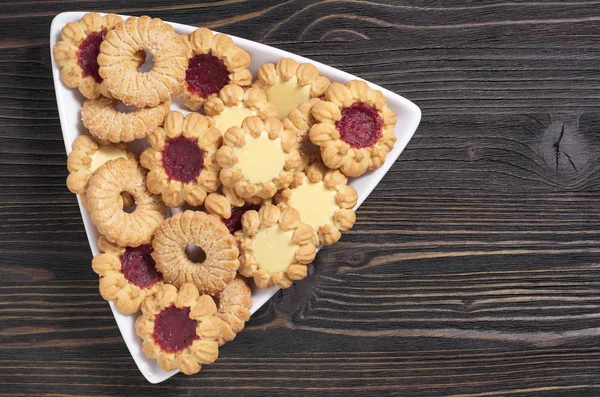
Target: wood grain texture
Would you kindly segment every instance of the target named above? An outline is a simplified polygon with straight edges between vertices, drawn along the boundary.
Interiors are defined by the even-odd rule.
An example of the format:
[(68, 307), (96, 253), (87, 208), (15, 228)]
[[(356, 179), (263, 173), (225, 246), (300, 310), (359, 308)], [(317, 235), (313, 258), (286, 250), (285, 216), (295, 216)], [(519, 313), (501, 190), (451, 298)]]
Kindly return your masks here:
[[(478, 396), (600, 396), (600, 210), (597, 201), (600, 188), (600, 1), (372, 1), (368, 0), (322, 1), (145, 1), (143, 6), (124, 0), (28, 1), (0, 2), (0, 347), (0, 396), (254, 395), (285, 396), (327, 395)], [(147, 384), (134, 365), (106, 304), (97, 293), (97, 279), (90, 267), (91, 256), (75, 199), (65, 187), (66, 161), (52, 84), (48, 34), (53, 15), (70, 10), (99, 10), (160, 17), (166, 20), (211, 28), (279, 47), (369, 79), (416, 102), (424, 112), (421, 126), (396, 165), (358, 211), (357, 225), (339, 243), (320, 252), (308, 278), (276, 296), (251, 319), (246, 330), (221, 350), (219, 360), (194, 377), (179, 375), (158, 386)]]

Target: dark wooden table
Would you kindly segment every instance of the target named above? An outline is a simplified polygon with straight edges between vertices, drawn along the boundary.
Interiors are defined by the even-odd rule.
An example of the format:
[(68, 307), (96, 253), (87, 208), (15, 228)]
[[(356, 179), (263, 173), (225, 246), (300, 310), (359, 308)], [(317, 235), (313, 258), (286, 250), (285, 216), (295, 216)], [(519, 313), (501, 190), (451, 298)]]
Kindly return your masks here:
[[(2, 1), (0, 11), (0, 395), (5, 396), (175, 396), (246, 395), (277, 396), (350, 395), (457, 396), (600, 396), (600, 202), (600, 2), (596, 1), (325, 1), (145, 1), (143, 7), (128, 1), (46, 1)], [(66, 160), (53, 89), (48, 41), (50, 22), (58, 12), (75, 10), (98, 10), (160, 17), (169, 21), (205, 26), (298, 53), (368, 79), (413, 100), (423, 110), (423, 121), (403, 155), (358, 212), (357, 226), (335, 245), (320, 252), (308, 279), (277, 295), (253, 317), (241, 335), (221, 350), (219, 360), (194, 377), (178, 375), (160, 385), (151, 385), (140, 375), (98, 290), (97, 277), (90, 268), (91, 255), (74, 196), (65, 188)]]

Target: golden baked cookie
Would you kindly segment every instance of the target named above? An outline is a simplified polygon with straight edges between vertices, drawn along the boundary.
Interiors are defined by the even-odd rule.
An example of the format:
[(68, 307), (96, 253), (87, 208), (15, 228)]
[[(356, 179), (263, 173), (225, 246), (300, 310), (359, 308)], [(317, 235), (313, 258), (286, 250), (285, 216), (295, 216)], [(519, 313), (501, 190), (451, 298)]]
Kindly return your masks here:
[(108, 141), (116, 143), (121, 142), (130, 142), (136, 139), (144, 138), (151, 132), (163, 123), (165, 117), (170, 109), (171, 101), (168, 100), (155, 107), (149, 108), (136, 109), (130, 112), (120, 112), (117, 108), (119, 101), (104, 98), (84, 101), (81, 113), (82, 122), (92, 135), (101, 141)]
[(295, 133), (298, 142), (297, 147), (303, 162), (303, 171), (306, 171), (311, 164), (321, 160), (321, 155), (320, 148), (312, 143), (308, 137), (310, 129), (315, 122), (314, 118), (311, 113), (311, 110), (315, 103), (321, 100), (317, 98), (314, 98), (306, 102), (301, 103), (298, 107), (290, 111), (287, 116), (282, 121), (284, 128)]
[(147, 137), (152, 146), (144, 151), (140, 158), (141, 164), (150, 171), (147, 177), (148, 188), (152, 193), (161, 194), (164, 202), (171, 207), (179, 207), (185, 202), (193, 206), (200, 206), (205, 200), (207, 193), (214, 192), (220, 186), (219, 175), (220, 168), (215, 159), (215, 155), (222, 142), (221, 133), (215, 128), (211, 127), (213, 122), (210, 118), (196, 113), (190, 113), (186, 116), (179, 112), (173, 111), (166, 115), (164, 126), (156, 129)]
[(121, 313), (130, 314), (137, 312), (145, 298), (156, 293), (157, 289), (163, 284), (161, 274), (156, 270), (154, 261), (151, 256), (152, 248), (150, 244), (146, 244), (135, 247), (120, 247), (109, 242), (105, 237), (101, 236), (98, 241), (98, 247), (102, 253), (95, 256), (92, 261), (92, 269), (100, 276), (99, 287), (101, 296), (108, 301), (113, 300), (117, 308)]
[(281, 288), (287, 288), (291, 286), (293, 281), (305, 278), (307, 274), (307, 265), (314, 260), (319, 239), (316, 233), (311, 226), (300, 222), (300, 215), (297, 210), (290, 207), (281, 209), (273, 205), (265, 205), (258, 211), (247, 211), (242, 218), (242, 228), (244, 235), (240, 242), (240, 265), (239, 272), (246, 277), (252, 277), (259, 288), (267, 288), (274, 284)]
[[(170, 99), (170, 94), (177, 90), (185, 77), (185, 71), (188, 65), (186, 54), (186, 47), (181, 37), (175, 33), (172, 27), (158, 18), (151, 18), (147, 16), (131, 17), (107, 33), (104, 40), (100, 46), (100, 54), (98, 55), (99, 73), (104, 80), (108, 90), (113, 97), (120, 100), (127, 105), (139, 108), (154, 107)], [(152, 54), (154, 64), (152, 70), (145, 72), (140, 72), (134, 61), (140, 50)]]
[[(140, 245), (149, 243), (155, 230), (166, 215), (167, 209), (165, 205), (158, 196), (153, 195), (146, 189), (146, 170), (137, 164), (137, 160), (119, 158), (107, 162), (96, 171), (89, 180), (86, 192), (87, 206), (93, 222), (101, 235), (105, 236), (109, 241), (122, 247), (136, 247)], [(125, 212), (123, 208), (123, 200), (121, 196), (123, 192), (129, 193), (135, 201), (135, 208), (131, 213)]]
[(234, 339), (237, 333), (241, 332), (251, 315), (250, 310), (252, 306), (251, 290), (244, 278), (238, 276), (228, 284), (223, 291), (215, 297), (216, 304), (218, 309), (216, 315), (224, 321), (225, 325), (223, 330), (222, 337), (218, 340), (219, 346)]
[(382, 166), (385, 161), (386, 155), (394, 146), (396, 139), (394, 132), (396, 121), (396, 114), (388, 108), (386, 99), (380, 91), (370, 89), (364, 81), (352, 80), (345, 85), (333, 82), (325, 92), (326, 100), (320, 101), (312, 106), (311, 113), (317, 122), (311, 128), (309, 134), (310, 140), (321, 148), (321, 156), (323, 161), (329, 168), (338, 169), (349, 177), (356, 177), (362, 175), (368, 170), (373, 170)]
[(305, 174), (300, 174), (289, 188), (284, 189), (274, 197), (282, 208), (290, 206), (299, 212), (301, 222), (310, 225), (318, 234), (320, 243), (327, 246), (333, 244), (339, 240), (341, 233), (351, 229), (354, 224), (356, 218), (353, 208), (357, 204), (358, 192), (352, 187), (347, 185), (348, 178), (338, 170), (332, 170), (325, 167), (321, 162), (311, 164)]
[(263, 65), (259, 68), (257, 80), (253, 85), (260, 88), (266, 92), (269, 102), (273, 103), (277, 109), (280, 119), (285, 118), (291, 110), (295, 109), (298, 105), (311, 99), (321, 97), (330, 84), (330, 81), (325, 77), (320, 75), (318, 70), (314, 65), (307, 63), (300, 64), (294, 60), (289, 58), (282, 58), (276, 64), (268, 63)]
[[(215, 217), (200, 211), (187, 211), (176, 214), (162, 223), (155, 233), (155, 237), (152, 243), (154, 249), (153, 256), (158, 270), (162, 273), (165, 280), (179, 287), (185, 283), (192, 283), (203, 293), (215, 295), (222, 291), (228, 283), (234, 279), (239, 265), (238, 257), (239, 253), (236, 242), (222, 222)], [(204, 261), (200, 263), (193, 262), (187, 257), (186, 250), (188, 244), (196, 245), (204, 251), (205, 257)]]
[(208, 195), (205, 201), (204, 205), (208, 213), (213, 215), (222, 220), (222, 221), (231, 233), (235, 236), (237, 231), (241, 231), (242, 227), (241, 222), (241, 218), (246, 211), (253, 210), (258, 211), (263, 204), (272, 202), (269, 198), (265, 200), (255, 197), (245, 199), (237, 195), (234, 188), (224, 186), (219, 193), (215, 192)]
[(192, 283), (181, 285), (179, 292), (174, 285), (165, 284), (158, 287), (156, 294), (145, 299), (141, 307), (142, 315), (136, 319), (135, 328), (137, 335), (143, 339), (142, 350), (147, 357), (156, 359), (159, 367), (166, 371), (171, 371), (178, 369), (186, 375), (194, 374), (200, 371), (202, 365), (211, 364), (218, 358), (218, 345), (217, 340), (221, 338), (224, 325), (223, 320), (216, 316), (217, 308), (213, 299), (207, 295), (201, 295)]
[(241, 127), (242, 122), (246, 117), (253, 116), (258, 116), (264, 120), (269, 117), (277, 117), (277, 111), (273, 104), (267, 101), (265, 93), (261, 90), (257, 88), (250, 88), (244, 92), (244, 90), (241, 86), (234, 84), (228, 84), (219, 91), (218, 96), (212, 96), (205, 102), (204, 107), (205, 113), (211, 117), (215, 123), (215, 127), (223, 134), (231, 127), (235, 126)]
[(219, 178), (225, 187), (233, 187), (238, 195), (243, 198), (248, 198), (256, 196), (265, 199), (273, 197), (277, 191), (286, 187), (291, 183), (294, 175), (302, 166), (302, 160), (296, 148), (296, 136), (290, 131), (284, 130), (282, 125), (278, 118), (268, 118), (263, 122), (258, 116), (252, 116), (245, 119), (242, 123), (242, 127), (231, 127), (225, 134), (223, 138), (223, 145), (217, 152), (216, 160), (222, 168)]
[(187, 68), (184, 82), (181, 89), (177, 95), (182, 97), (186, 106), (192, 110), (200, 110), (207, 99), (217, 95), (226, 85), (231, 83), (241, 86), (247, 86), (251, 84), (252, 76), (248, 69), (251, 59), (249, 54), (235, 45), (229, 36), (222, 34), (215, 34), (207, 28), (199, 28), (189, 36), (182, 36), (187, 46), (187, 55), (189, 59), (189, 64)]
[[(95, 12), (85, 14), (80, 21), (67, 23), (61, 30), (61, 41), (57, 42), (53, 49), (54, 59), (61, 70), (61, 79), (69, 88), (78, 88), (82, 95), (89, 99), (96, 99), (102, 94), (110, 96), (98, 71), (99, 67), (97, 59), (101, 45), (107, 32), (123, 21), (118, 15), (112, 14), (101, 16)], [(143, 64), (144, 60), (138, 53), (128, 61), (136, 68)]]

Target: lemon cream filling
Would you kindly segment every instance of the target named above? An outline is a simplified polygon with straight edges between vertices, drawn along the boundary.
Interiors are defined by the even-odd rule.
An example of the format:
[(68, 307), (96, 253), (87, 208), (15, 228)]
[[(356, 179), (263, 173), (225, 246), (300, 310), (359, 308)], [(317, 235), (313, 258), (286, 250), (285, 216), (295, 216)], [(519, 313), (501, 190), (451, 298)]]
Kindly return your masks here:
[(114, 160), (120, 158), (127, 158), (127, 152), (114, 146), (99, 146), (96, 152), (90, 156), (91, 158), (90, 172), (93, 173), (101, 166), (110, 160)]
[(291, 196), (287, 203), (291, 207), (297, 210), (300, 214), (301, 222), (307, 224), (316, 229), (325, 224), (331, 223), (335, 211), (339, 208), (335, 200), (336, 191), (328, 190), (321, 181), (317, 183), (311, 183), (305, 176), (303, 184), (291, 190)]
[(293, 232), (280, 229), (279, 225), (276, 225), (259, 231), (252, 244), (252, 249), (256, 260), (260, 268), (266, 269), (272, 277), (277, 272), (284, 271), (294, 260), (296, 251), (300, 246), (293, 243), (292, 236)]
[(294, 76), (286, 82), (281, 81), (279, 77), (276, 78), (276, 83), (267, 90), (267, 95), (269, 102), (273, 103), (278, 111), (279, 117), (281, 119), (285, 118), (291, 110), (295, 109), (299, 105), (304, 102), (310, 100), (310, 86), (299, 86), (297, 77)]
[(234, 126), (241, 127), (243, 120), (248, 117), (256, 115), (256, 112), (245, 107), (241, 104), (231, 107), (225, 106), (223, 110), (220, 114), (212, 116), (212, 117), (215, 122), (215, 127), (220, 130), (223, 135), (229, 128)]
[(241, 173), (246, 180), (256, 184), (268, 182), (277, 177), (284, 167), (285, 157), (281, 144), (281, 138), (277, 138), (273, 140), (269, 138), (267, 132), (262, 132), (260, 136), (256, 138), (249, 134), (245, 135), (246, 143), (242, 148), (235, 149), (235, 153), (238, 158), (238, 161), (235, 166)]

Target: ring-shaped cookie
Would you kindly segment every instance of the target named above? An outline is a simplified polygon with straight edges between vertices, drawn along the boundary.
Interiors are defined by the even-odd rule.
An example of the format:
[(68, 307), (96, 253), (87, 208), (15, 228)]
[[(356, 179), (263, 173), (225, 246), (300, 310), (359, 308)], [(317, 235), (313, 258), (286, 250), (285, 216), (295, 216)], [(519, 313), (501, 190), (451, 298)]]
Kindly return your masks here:
[(338, 170), (332, 170), (325, 167), (321, 162), (311, 164), (305, 175), (301, 173), (288, 188), (282, 190), (275, 196), (275, 200), (283, 208), (290, 206), (299, 212), (301, 222), (308, 224), (318, 233), (320, 243), (326, 246), (336, 243), (341, 238), (341, 233), (351, 229), (355, 222), (356, 218), (353, 208), (356, 204), (358, 199), (358, 193), (353, 187), (347, 185), (348, 178)]
[(241, 86), (234, 84), (228, 84), (220, 90), (218, 96), (212, 96), (205, 102), (204, 107), (205, 113), (211, 117), (215, 122), (215, 127), (223, 134), (230, 128), (234, 126), (240, 127), (244, 119), (250, 116), (258, 116), (264, 120), (270, 117), (277, 117), (277, 111), (273, 104), (267, 101), (265, 93), (261, 90), (255, 87), (244, 90)]
[[(87, 205), (93, 222), (101, 235), (105, 236), (109, 241), (122, 247), (134, 247), (149, 243), (155, 230), (163, 220), (167, 211), (166, 207), (159, 197), (150, 193), (146, 186), (146, 170), (137, 164), (137, 160), (119, 158), (107, 162), (96, 171), (89, 180), (86, 192)], [(135, 201), (135, 208), (131, 213), (125, 212), (123, 208), (123, 200), (121, 196), (123, 192), (129, 193)]]
[(297, 147), (303, 162), (303, 171), (305, 172), (311, 164), (321, 160), (321, 155), (320, 148), (312, 143), (309, 138), (309, 132), (311, 127), (315, 124), (315, 120), (311, 113), (312, 106), (320, 100), (319, 98), (314, 98), (306, 102), (301, 103), (298, 107), (289, 112), (286, 118), (285, 117), (282, 121), (284, 128), (295, 133), (298, 142)]
[(135, 328), (137, 335), (143, 339), (142, 350), (147, 357), (156, 359), (159, 367), (166, 371), (171, 371), (178, 369), (186, 375), (194, 374), (200, 371), (202, 365), (211, 364), (218, 358), (218, 340), (221, 336), (224, 325), (223, 320), (216, 316), (217, 308), (212, 298), (207, 295), (200, 295), (198, 291), (193, 284), (183, 284), (179, 290), (173, 285), (164, 284), (157, 288), (157, 293), (145, 299), (141, 307), (142, 315), (136, 319)]
[(121, 313), (130, 314), (137, 312), (145, 298), (156, 293), (159, 286), (163, 284), (161, 274), (156, 270), (154, 262), (151, 256), (152, 250), (151, 245), (147, 244), (136, 247), (120, 247), (111, 243), (101, 235), (97, 243), (101, 253), (95, 256), (92, 261), (92, 269), (100, 276), (99, 285), (100, 295), (107, 301), (114, 301), (116, 307)]
[(396, 122), (396, 115), (387, 105), (386, 97), (379, 91), (370, 89), (364, 81), (352, 80), (345, 85), (333, 82), (325, 92), (325, 100), (320, 101), (312, 107), (311, 113), (317, 122), (311, 127), (309, 134), (310, 140), (321, 148), (321, 157), (326, 166), (333, 169), (339, 169), (346, 175), (350, 177), (357, 177), (363, 174), (368, 170), (373, 170), (382, 166), (385, 161), (386, 155), (393, 147), (396, 140), (394, 129)]
[(216, 160), (222, 168), (220, 175), (220, 179), (224, 186), (234, 187), (237, 194), (243, 198), (258, 197), (264, 199), (272, 198), (277, 191), (287, 187), (292, 181), (294, 174), (302, 168), (302, 160), (296, 148), (296, 138), (294, 133), (284, 129), (282, 124), (278, 118), (268, 118), (263, 122), (258, 116), (252, 116), (245, 119), (242, 123), (242, 127), (231, 127), (225, 134), (223, 138), (223, 145), (217, 152)]
[(316, 233), (311, 226), (301, 223), (299, 212), (290, 207), (281, 209), (276, 206), (268, 204), (263, 206), (259, 211), (247, 211), (242, 218), (243, 231), (244, 235), (240, 243), (240, 264), (239, 273), (246, 277), (253, 277), (255, 284), (262, 289), (275, 285), (281, 288), (289, 288), (294, 281), (304, 279), (307, 274), (307, 265), (314, 260), (319, 239)]
[(140, 157), (141, 164), (150, 171), (147, 177), (148, 188), (151, 192), (162, 195), (163, 200), (169, 207), (179, 207), (185, 202), (193, 206), (201, 206), (208, 193), (216, 191), (220, 185), (219, 174), (220, 168), (215, 159), (215, 155), (222, 142), (221, 133), (215, 128), (211, 127), (213, 123), (211, 119), (196, 113), (190, 113), (186, 116), (179, 112), (173, 111), (166, 115), (164, 126), (156, 129), (147, 137), (152, 146), (144, 151)]
[[(175, 33), (172, 27), (158, 18), (151, 18), (147, 16), (131, 17), (107, 33), (104, 40), (100, 46), (100, 54), (98, 55), (99, 73), (104, 80), (108, 90), (113, 97), (120, 100), (127, 105), (139, 108), (154, 107), (168, 100), (173, 92), (177, 90), (185, 77), (185, 71), (188, 65), (186, 54), (186, 47), (181, 37)], [(152, 54), (154, 64), (152, 70), (145, 72), (138, 71), (138, 66), (133, 61), (140, 50)]]
[[(96, 99), (102, 95), (110, 96), (98, 71), (99, 66), (97, 60), (101, 44), (107, 32), (123, 21), (118, 15), (112, 14), (102, 16), (93, 12), (84, 15), (80, 21), (67, 23), (61, 30), (61, 41), (57, 42), (53, 49), (54, 60), (61, 70), (61, 79), (69, 88), (78, 88), (82, 95), (89, 99)], [(138, 53), (129, 61), (138, 68), (144, 61)]]
[(242, 86), (250, 86), (253, 77), (248, 69), (251, 59), (248, 53), (235, 45), (229, 36), (222, 34), (215, 34), (207, 28), (199, 28), (189, 36), (182, 36), (187, 46), (187, 54), (189, 61), (184, 82), (181, 89), (177, 95), (183, 98), (184, 103), (190, 110), (197, 110), (201, 109), (206, 100), (218, 94), (220, 90), (230, 83)]
[(264, 64), (259, 68), (256, 82), (252, 85), (260, 88), (266, 92), (268, 101), (274, 104), (278, 111), (279, 118), (282, 119), (286, 117), (288, 113), (302, 103), (321, 96), (330, 85), (330, 81), (325, 77), (320, 75), (318, 70), (314, 65), (307, 63), (300, 64), (294, 60), (289, 58), (282, 58), (275, 64), (270, 63)]
[(151, 108), (136, 109), (130, 112), (120, 112), (117, 108), (119, 101), (104, 98), (100, 98), (93, 100), (88, 100), (84, 101), (81, 111), (81, 116), (83, 124), (90, 132), (90, 134), (102, 141), (109, 141), (114, 143), (123, 142), (130, 142), (136, 139), (144, 138), (151, 132), (163, 123), (165, 116), (169, 112), (171, 101), (169, 100)]
[(215, 297), (216, 304), (218, 309), (216, 315), (224, 321), (225, 325), (223, 329), (222, 337), (218, 340), (219, 346), (234, 339), (236, 335), (243, 330), (245, 324), (251, 317), (250, 308), (252, 307), (251, 290), (244, 278), (237, 276), (234, 280), (230, 282), (220, 294)]
[[(152, 243), (154, 249), (153, 256), (158, 270), (162, 273), (165, 280), (178, 287), (186, 283), (193, 283), (201, 293), (215, 295), (222, 291), (228, 283), (234, 279), (239, 265), (238, 257), (239, 253), (236, 241), (221, 221), (215, 217), (200, 211), (187, 211), (176, 214), (162, 223), (155, 233), (155, 237)], [(185, 252), (189, 243), (199, 246), (204, 252), (206, 257), (203, 262), (197, 263), (190, 260)]]

